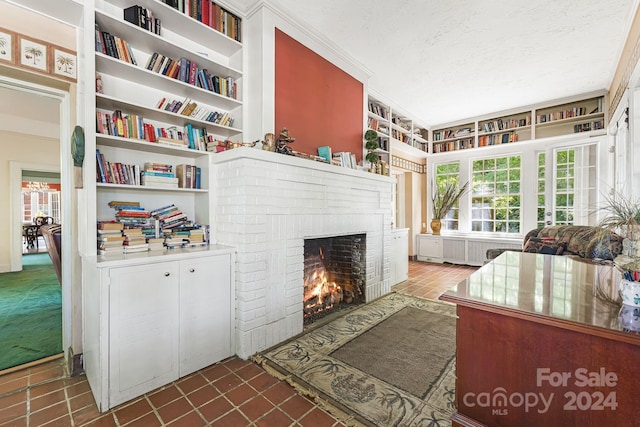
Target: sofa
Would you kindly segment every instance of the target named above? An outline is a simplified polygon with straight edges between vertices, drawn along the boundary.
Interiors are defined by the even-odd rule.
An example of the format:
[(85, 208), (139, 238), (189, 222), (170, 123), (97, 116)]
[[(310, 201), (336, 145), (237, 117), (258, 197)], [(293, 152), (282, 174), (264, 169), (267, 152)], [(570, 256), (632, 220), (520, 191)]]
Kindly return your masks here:
[[(523, 241), (522, 252), (540, 253), (558, 255), (567, 255), (585, 259), (593, 259), (611, 261), (622, 252), (622, 245), (623, 237), (597, 226), (561, 225), (563, 226), (549, 226), (532, 230), (527, 233)], [(514, 249), (488, 249), (486, 253), (487, 260), (491, 260), (507, 250)]]

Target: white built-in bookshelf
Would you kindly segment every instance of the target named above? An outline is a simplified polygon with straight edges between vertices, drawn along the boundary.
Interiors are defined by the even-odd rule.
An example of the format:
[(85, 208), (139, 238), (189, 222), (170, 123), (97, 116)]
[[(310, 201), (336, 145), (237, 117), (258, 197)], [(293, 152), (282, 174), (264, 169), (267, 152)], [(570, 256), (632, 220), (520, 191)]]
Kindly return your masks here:
[[(111, 116), (117, 111), (126, 118), (124, 135), (99, 126), (96, 135), (96, 147), (108, 162), (142, 165), (147, 162), (173, 165), (188, 164), (199, 167), (202, 172), (200, 188), (170, 188), (101, 182), (97, 165), (96, 184), (96, 221), (113, 220), (115, 211), (107, 205), (111, 201), (137, 201), (150, 211), (172, 203), (181, 209), (193, 221), (203, 225), (212, 223), (209, 192), (211, 176), (209, 172), (211, 152), (207, 151), (207, 141), (227, 140), (242, 141), (242, 31), (239, 14), (223, 2), (215, 2), (228, 12), (217, 17), (211, 8), (211, 23), (204, 23), (171, 6), (174, 2), (170, 0), (138, 0), (134, 3), (123, 0), (97, 0), (95, 12), (96, 35), (95, 68), (100, 88), (95, 91), (96, 114)], [(160, 25), (160, 35), (125, 20), (123, 9), (136, 5), (151, 12)], [(190, 147), (176, 144), (176, 138), (188, 131), (188, 125), (196, 137)], [(107, 48), (104, 32), (114, 36), (118, 58)], [(198, 71), (203, 70), (201, 79), (189, 75), (191, 62)], [(163, 129), (171, 141), (156, 142)], [(150, 137), (143, 130), (148, 124), (157, 135)], [(185, 102), (194, 105), (192, 112), (178, 106)], [(213, 27), (224, 22), (227, 35)], [(175, 1), (182, 8), (190, 2)], [(167, 68), (159, 67), (161, 59)], [(165, 57), (175, 61), (174, 65)], [(132, 130), (138, 124), (137, 132)]]
[(414, 120), (389, 104), (379, 100), (371, 94), (368, 98), (367, 115), (367, 130), (372, 129), (378, 133), (380, 147), (377, 151), (383, 161), (391, 164), (391, 159), (392, 153), (403, 153), (415, 157), (426, 157), (429, 146), (427, 128), (420, 125)]
[(589, 96), (568, 102), (529, 108), (507, 114), (481, 118), (449, 126), (433, 129), (432, 134), (432, 147), (430, 151), (434, 154), (493, 146), (531, 140), (563, 136), (586, 132), (592, 134), (601, 134), (605, 132), (605, 126), (604, 95)]
[[(115, 221), (116, 213), (109, 202), (137, 202), (149, 212), (174, 204), (191, 221), (202, 226), (213, 224), (213, 179), (211, 156), (218, 140), (242, 141), (243, 48), (240, 15), (231, 7), (216, 0), (216, 4), (227, 10), (226, 16), (217, 8), (216, 27), (225, 24), (224, 33), (171, 6), (199, 5), (204, 8), (214, 4), (209, 0), (194, 2), (187, 0), (96, 0), (94, 16), (98, 43), (86, 46), (85, 57), (95, 60), (95, 72), (88, 66), (85, 102), (95, 119), (86, 131), (87, 147), (95, 148), (95, 177), (85, 173), (89, 229), (100, 221)], [(99, 410), (104, 411), (234, 354), (235, 308), (234, 248), (217, 245), (213, 236), (211, 245), (195, 243), (191, 246), (127, 253), (99, 254), (96, 243), (88, 243), (83, 259), (84, 342), (83, 353), (85, 371)], [(152, 12), (154, 25), (160, 24), (159, 34), (125, 20), (123, 9), (136, 5)], [(163, 181), (157, 177), (185, 182), (185, 173), (198, 169), (199, 186), (184, 186)], [(101, 158), (123, 168), (118, 183), (105, 176), (105, 164), (97, 161)], [(159, 171), (139, 178), (146, 163), (159, 165)], [(170, 164), (175, 178), (160, 170)], [(139, 360), (156, 362), (139, 364), (131, 360), (132, 353)], [(107, 37), (111, 42), (110, 50), (101, 50)]]

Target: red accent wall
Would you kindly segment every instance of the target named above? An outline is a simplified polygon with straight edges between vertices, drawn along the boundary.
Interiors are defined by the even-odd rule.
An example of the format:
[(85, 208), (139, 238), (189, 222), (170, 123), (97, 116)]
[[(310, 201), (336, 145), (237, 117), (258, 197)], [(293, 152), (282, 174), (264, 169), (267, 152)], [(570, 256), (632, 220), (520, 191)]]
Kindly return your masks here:
[(284, 126), (289, 130), (289, 135), (297, 139), (289, 146), (296, 151), (317, 155), (317, 147), (326, 145), (331, 146), (333, 152), (346, 151), (355, 153), (359, 162), (362, 156), (363, 134), (363, 84), (345, 72), (281, 31), (276, 28), (275, 39), (275, 130), (276, 137)]

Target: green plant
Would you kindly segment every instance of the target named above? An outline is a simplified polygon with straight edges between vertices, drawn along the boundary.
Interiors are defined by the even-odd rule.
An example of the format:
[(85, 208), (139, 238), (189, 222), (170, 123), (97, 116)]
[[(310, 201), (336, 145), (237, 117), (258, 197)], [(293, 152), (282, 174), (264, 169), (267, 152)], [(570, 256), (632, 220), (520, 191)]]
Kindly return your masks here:
[(378, 137), (378, 133), (372, 129), (366, 131), (364, 135), (365, 142), (365, 148), (369, 151), (365, 157), (366, 160), (373, 164), (378, 162), (379, 158), (378, 154), (374, 151), (379, 148)]
[(432, 201), (433, 219), (442, 219), (448, 211), (452, 209), (463, 195), (468, 191), (468, 182), (461, 186), (454, 182), (450, 182), (436, 187), (433, 192)]
[(603, 231), (607, 231), (617, 233), (623, 237), (622, 253), (614, 260), (614, 264), (619, 268), (623, 270), (633, 270), (635, 271), (640, 269), (640, 251), (638, 248), (638, 242), (640, 239), (640, 198), (633, 199), (616, 192), (615, 194), (605, 196), (605, 204), (599, 209), (606, 214), (599, 224)]
[(605, 195), (605, 205), (600, 209), (606, 213), (604, 219), (600, 222), (600, 226), (608, 230), (618, 232), (624, 235), (631, 232), (640, 225), (640, 199), (633, 200), (625, 197), (617, 192), (615, 195)]

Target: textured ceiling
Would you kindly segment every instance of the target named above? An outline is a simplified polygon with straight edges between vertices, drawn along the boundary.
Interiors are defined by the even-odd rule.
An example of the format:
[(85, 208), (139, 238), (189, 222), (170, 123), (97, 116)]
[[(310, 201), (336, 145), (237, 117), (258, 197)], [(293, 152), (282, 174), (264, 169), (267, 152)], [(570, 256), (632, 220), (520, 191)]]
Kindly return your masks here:
[[(369, 87), (425, 124), (431, 126), (499, 111), (608, 88), (623, 47), (635, 7), (635, 0), (321, 0), (271, 0), (274, 4), (298, 21), (323, 34), (334, 44), (363, 65), (373, 74), (369, 82)], [(238, 3), (254, 3), (250, 0), (243, 0)]]

